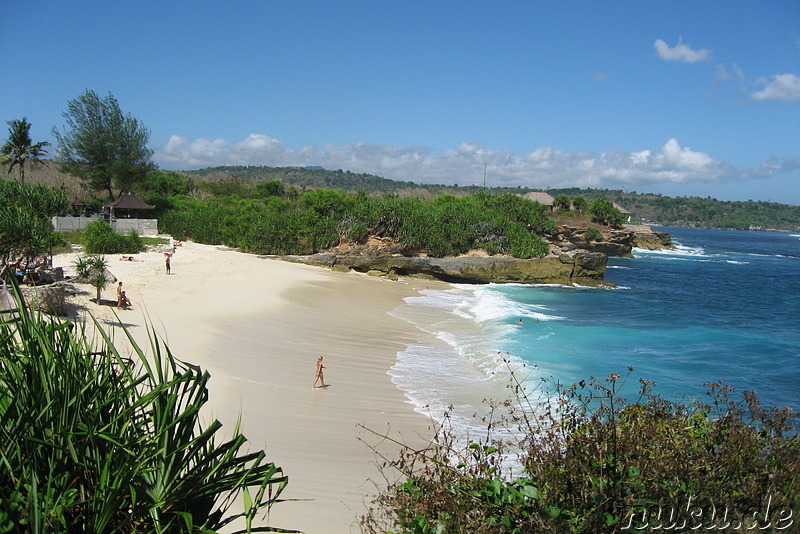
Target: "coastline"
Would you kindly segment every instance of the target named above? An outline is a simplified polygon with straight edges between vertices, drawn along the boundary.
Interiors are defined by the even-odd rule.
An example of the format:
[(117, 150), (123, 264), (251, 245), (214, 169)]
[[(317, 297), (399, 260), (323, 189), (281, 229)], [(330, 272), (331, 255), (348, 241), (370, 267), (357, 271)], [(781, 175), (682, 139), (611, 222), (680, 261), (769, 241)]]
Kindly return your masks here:
[[(410, 279), (392, 281), (356, 273), (337, 273), (324, 268), (290, 263), (208, 245), (185, 243), (171, 258), (172, 275), (165, 274), (164, 256), (160, 251), (135, 254), (136, 261), (117, 261), (118, 255), (108, 256), (109, 269), (122, 283), (134, 307), (129, 311), (90, 302), (95, 289), (85, 284), (74, 284), (77, 293), (69, 299), (80, 320), (91, 312), (105, 329), (124, 323), (142, 349), (149, 350), (148, 323), (178, 359), (197, 364), (211, 373), (210, 394), (205, 417), (223, 422), (222, 435), (234, 427), (239, 416), (251, 450), (264, 449), (269, 460), (281, 468), (290, 481), (281, 498), (293, 501), (277, 503), (266, 520), (258, 517), (258, 524), (307, 532), (358, 532), (357, 518), (365, 512), (376, 487), (385, 484), (370, 446), (380, 440), (360, 426), (418, 446), (430, 435), (430, 420), (415, 412), (387, 373), (404, 346), (427, 335), (387, 313), (423, 288), (448, 287), (444, 282)], [(317, 356), (324, 355), (326, 389), (312, 387)], [(78, 256), (65, 253), (54, 258), (54, 266), (69, 267)], [(114, 299), (116, 283), (103, 291), (103, 300)], [(381, 450), (390, 456), (398, 446), (383, 442)], [(124, 339), (116, 332), (114, 340)]]

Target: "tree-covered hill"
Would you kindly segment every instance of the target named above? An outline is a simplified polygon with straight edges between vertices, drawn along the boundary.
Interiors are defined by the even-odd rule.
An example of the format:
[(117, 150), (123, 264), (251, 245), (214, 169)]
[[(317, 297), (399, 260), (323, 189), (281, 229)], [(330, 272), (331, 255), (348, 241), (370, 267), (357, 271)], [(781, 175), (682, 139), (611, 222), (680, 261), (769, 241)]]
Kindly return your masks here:
[(670, 226), (693, 226), (713, 228), (794, 231), (800, 231), (800, 206), (760, 201), (722, 201), (707, 197), (671, 197), (654, 194), (643, 194), (618, 190), (608, 190), (571, 188), (547, 190), (551, 195), (564, 194), (571, 198), (582, 196), (590, 201), (597, 197), (601, 197), (616, 203), (630, 212), (633, 219), (655, 224)]
[[(621, 190), (569, 188), (547, 190), (553, 197), (562, 194), (572, 199), (583, 196), (588, 202), (600, 197), (610, 200), (630, 212), (632, 220), (669, 226), (693, 226), (747, 230), (752, 229), (763, 230), (800, 231), (800, 206), (770, 202), (752, 201), (740, 202), (722, 201), (707, 197), (672, 197), (656, 194), (629, 192)], [(420, 184), (410, 181), (396, 181), (365, 173), (354, 173), (342, 170), (328, 170), (317, 167), (222, 166), (184, 172), (191, 177), (215, 180), (230, 179), (234, 177), (246, 180), (279, 180), (288, 185), (311, 188), (329, 188), (353, 191), (362, 190), (368, 193), (383, 192), (400, 192), (423, 197), (443, 194), (468, 195), (482, 188), (478, 186), (452, 186), (437, 184)], [(532, 189), (518, 187), (488, 187), (490, 193), (525, 193)]]

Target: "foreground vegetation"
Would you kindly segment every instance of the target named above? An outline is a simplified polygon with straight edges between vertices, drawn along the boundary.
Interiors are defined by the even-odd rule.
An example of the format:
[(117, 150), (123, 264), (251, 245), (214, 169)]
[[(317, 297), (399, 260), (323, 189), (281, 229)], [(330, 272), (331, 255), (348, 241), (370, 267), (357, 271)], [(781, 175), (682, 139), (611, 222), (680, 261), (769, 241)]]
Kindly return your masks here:
[(421, 451), (402, 448), (398, 458), (383, 460), (387, 480), (401, 480), (390, 484), (376, 498), (370, 513), (361, 519), (363, 533), (464, 534), (580, 533), (595, 534), (630, 531), (788, 532), (795, 527), (800, 499), (800, 445), (796, 431), (797, 413), (761, 406), (753, 392), (745, 391), (738, 400), (734, 390), (719, 383), (708, 384), (708, 401), (685, 405), (666, 401), (652, 392), (652, 384), (642, 379), (638, 398), (630, 403), (619, 394), (626, 379), (613, 373), (606, 378), (562, 388), (544, 405), (531, 406), (521, 389), (517, 389), (521, 402), (496, 407), (487, 422), (487, 436), (509, 435), (501, 429), (519, 432), (519, 439), (491, 440), (462, 444), (444, 424), (429, 447)]
[[(179, 361), (152, 335), (149, 355), (130, 338), (136, 360), (127, 359), (105, 334), (93, 342), (79, 325), (49, 320), (28, 310), (17, 295), (17, 313), (3, 315), (0, 324), (0, 510), (0, 532), (29, 533), (93, 533), (104, 532), (183, 533), (231, 531), (236, 519), (241, 530), (268, 531), (267, 527), (250, 528), (259, 514), (276, 502), (287, 481), (280, 468), (266, 461), (263, 451), (244, 453), (246, 439), (237, 426), (228, 440), (219, 440), (220, 422), (201, 423), (199, 414), (208, 397), (209, 374), (196, 366)], [(235, 498), (245, 501), (240, 513), (231, 510)]]
[(50, 219), (52, 215), (66, 210), (68, 203), (66, 195), (59, 189), (41, 184), (32, 184), (14, 180), (0, 180), (0, 261), (4, 264), (21, 259), (29, 264), (35, 257), (47, 254), (55, 247), (63, 243), (54, 232)]

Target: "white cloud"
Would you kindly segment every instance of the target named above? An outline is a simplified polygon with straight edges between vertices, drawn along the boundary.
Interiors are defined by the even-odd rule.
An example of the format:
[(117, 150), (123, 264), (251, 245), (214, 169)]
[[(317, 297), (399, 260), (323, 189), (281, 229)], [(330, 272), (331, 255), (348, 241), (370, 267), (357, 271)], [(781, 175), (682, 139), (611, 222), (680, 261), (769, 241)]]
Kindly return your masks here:
[(661, 59), (689, 63), (694, 63), (704, 61), (711, 57), (711, 51), (707, 49), (694, 50), (689, 46), (682, 43), (682, 40), (679, 40), (677, 45), (670, 47), (664, 40), (657, 39), (653, 45)]
[(768, 82), (763, 90), (752, 93), (752, 98), (761, 101), (771, 101), (794, 102), (800, 101), (800, 77), (794, 74), (778, 74), (772, 76), (772, 80)]
[(340, 146), (327, 146), (320, 150), (310, 147), (292, 150), (276, 139), (260, 134), (252, 134), (242, 141), (231, 143), (221, 139), (214, 140), (202, 139), (191, 141), (174, 134), (166, 145), (156, 151), (155, 159), (162, 167), (170, 169), (188, 169), (219, 165), (318, 166), (373, 174), (392, 179), (419, 183), (473, 185), (482, 183), (486, 165), (487, 185), (538, 188), (556, 187), (629, 188), (646, 189), (653, 185), (668, 183), (681, 184), (761, 178), (800, 168), (800, 159), (768, 159), (752, 169), (740, 169), (705, 153), (681, 146), (675, 138), (670, 139), (658, 150), (645, 149), (633, 152), (614, 150), (597, 155), (590, 152), (567, 152), (545, 146), (518, 156), (509, 150), (491, 150), (477, 142), (462, 141), (455, 147), (436, 154), (426, 147), (411, 146), (407, 147), (357, 143)]
[(728, 65), (722, 63), (717, 66), (717, 74), (714, 83), (717, 84), (733, 80), (744, 81), (746, 78), (741, 68), (735, 63)]
[(299, 151), (290, 150), (279, 141), (268, 136), (259, 134), (252, 134), (242, 141), (232, 144), (222, 139), (211, 140), (202, 138), (190, 142), (184, 137), (173, 134), (165, 146), (155, 151), (155, 158), (163, 167), (178, 169), (189, 169), (222, 165), (260, 165), (283, 166), (303, 166), (311, 164), (308, 156), (314, 151), (307, 147)]
[(157, 151), (157, 159), (167, 166), (178, 166), (186, 168), (195, 168), (205, 166), (216, 165), (219, 160), (224, 158), (228, 151), (229, 142), (221, 139), (212, 140), (206, 139), (198, 139), (190, 143), (186, 138), (173, 134), (166, 145)]

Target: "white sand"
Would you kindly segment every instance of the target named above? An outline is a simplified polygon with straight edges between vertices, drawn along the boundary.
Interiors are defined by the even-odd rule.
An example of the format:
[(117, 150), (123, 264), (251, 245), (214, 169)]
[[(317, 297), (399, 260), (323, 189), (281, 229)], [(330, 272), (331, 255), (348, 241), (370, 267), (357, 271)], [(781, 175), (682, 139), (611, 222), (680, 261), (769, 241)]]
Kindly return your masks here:
[[(358, 532), (357, 518), (364, 513), (375, 483), (383, 484), (374, 453), (361, 440), (375, 444), (379, 440), (358, 426), (362, 425), (418, 446), (430, 432), (428, 419), (414, 412), (386, 373), (400, 349), (425, 334), (386, 313), (402, 303), (402, 298), (427, 287), (444, 287), (444, 283), (415, 280), (391, 281), (354, 273), (337, 273), (325, 269), (268, 259), (207, 245), (184, 243), (172, 257), (172, 275), (165, 274), (164, 255), (158, 252), (136, 253), (134, 262), (118, 261), (119, 256), (108, 256), (109, 269), (120, 280), (133, 304), (133, 310), (121, 310), (89, 301), (96, 293), (90, 285), (76, 285), (78, 292), (74, 299), (82, 316), (89, 312), (109, 326), (120, 320), (128, 326), (141, 346), (148, 347), (146, 325), (151, 324), (178, 358), (199, 365), (211, 372), (209, 416), (220, 420), (228, 432), (241, 414), (243, 430), (253, 449), (265, 449), (269, 461), (281, 467), (290, 480), (282, 498), (301, 500), (276, 504), (266, 522), (275, 527), (301, 530), (310, 534)], [(326, 389), (312, 389), (317, 356), (324, 355)], [(69, 267), (78, 256), (68, 254), (56, 256), (53, 265)], [(116, 284), (102, 291), (104, 301), (116, 300)], [(397, 447), (384, 443), (381, 450), (391, 454)]]

